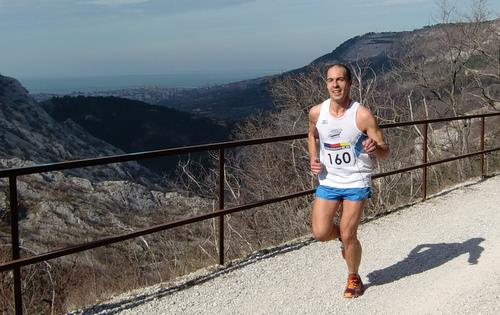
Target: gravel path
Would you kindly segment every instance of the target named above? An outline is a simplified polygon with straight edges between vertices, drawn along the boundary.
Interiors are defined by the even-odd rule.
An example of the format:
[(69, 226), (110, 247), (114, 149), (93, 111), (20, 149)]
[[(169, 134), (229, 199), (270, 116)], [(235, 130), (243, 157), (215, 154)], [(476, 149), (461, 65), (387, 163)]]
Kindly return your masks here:
[(351, 300), (342, 297), (346, 279), (346, 268), (341, 256), (338, 242), (319, 243), (307, 240), (277, 249), (273, 252), (257, 254), (231, 267), (210, 272), (202, 271), (183, 280), (198, 283), (166, 287), (156, 286), (130, 296), (124, 296), (84, 311), (79, 314), (329, 314), (336, 313), (405, 314), (409, 313), (428, 314), (500, 314), (500, 175), (486, 180), (458, 188), (360, 226), (359, 237), (363, 245), (363, 258), (360, 273), (368, 288), (362, 297)]

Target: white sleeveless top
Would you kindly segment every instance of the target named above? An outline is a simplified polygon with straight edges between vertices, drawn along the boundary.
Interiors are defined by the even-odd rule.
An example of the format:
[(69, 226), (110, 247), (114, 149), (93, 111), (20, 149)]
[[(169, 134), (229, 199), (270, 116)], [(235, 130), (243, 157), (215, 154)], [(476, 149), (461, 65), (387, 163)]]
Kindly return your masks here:
[(372, 164), (370, 156), (362, 149), (362, 142), (367, 138), (366, 134), (359, 130), (356, 123), (356, 114), (360, 104), (353, 101), (342, 117), (336, 118), (330, 114), (330, 98), (322, 103), (316, 127), (319, 135), (320, 151), (320, 161), (324, 165), (319, 175), (319, 183), (326, 186), (338, 188), (358, 188), (371, 187), (371, 182)]

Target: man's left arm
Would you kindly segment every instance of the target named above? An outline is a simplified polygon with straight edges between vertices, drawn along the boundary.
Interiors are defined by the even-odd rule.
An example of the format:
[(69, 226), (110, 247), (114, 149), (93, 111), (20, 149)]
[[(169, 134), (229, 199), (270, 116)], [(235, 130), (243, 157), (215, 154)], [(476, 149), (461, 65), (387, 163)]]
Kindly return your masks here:
[(371, 112), (364, 106), (360, 106), (359, 119), (358, 124), (361, 128), (366, 133), (368, 137), (363, 143), (363, 147), (366, 152), (380, 159), (384, 159), (388, 158), (390, 150), (388, 145), (385, 141), (381, 130), (377, 123), (375, 118)]

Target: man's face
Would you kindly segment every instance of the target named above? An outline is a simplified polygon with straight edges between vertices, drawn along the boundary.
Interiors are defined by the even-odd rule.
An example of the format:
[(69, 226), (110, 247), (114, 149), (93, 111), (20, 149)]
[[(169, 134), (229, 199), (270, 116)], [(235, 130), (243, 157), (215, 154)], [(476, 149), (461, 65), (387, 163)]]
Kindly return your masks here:
[(343, 67), (335, 66), (329, 69), (327, 73), (327, 78), (326, 80), (328, 92), (331, 99), (338, 103), (342, 103), (349, 100), (349, 95), (351, 86), (351, 82), (347, 79), (346, 71)]

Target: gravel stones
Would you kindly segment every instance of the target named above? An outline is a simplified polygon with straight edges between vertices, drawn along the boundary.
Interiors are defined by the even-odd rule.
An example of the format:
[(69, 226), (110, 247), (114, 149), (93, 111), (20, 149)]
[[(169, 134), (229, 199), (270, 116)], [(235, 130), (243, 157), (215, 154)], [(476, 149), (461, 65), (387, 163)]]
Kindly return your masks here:
[[(363, 257), (360, 273), (368, 288), (362, 297), (351, 300), (342, 297), (346, 279), (346, 268), (337, 242), (322, 243), (311, 241), (309, 237), (297, 241), (287, 250), (244, 260), (227, 267), (201, 271), (170, 284), (159, 285), (119, 297), (75, 314), (294, 314), (368, 313), (373, 314), (456, 314), (498, 314), (500, 310), (500, 246), (500, 188), (500, 175), (486, 180), (457, 188), (421, 203), (362, 225), (359, 232), (359, 237), (363, 245)], [(197, 285), (182, 285), (191, 282)]]

